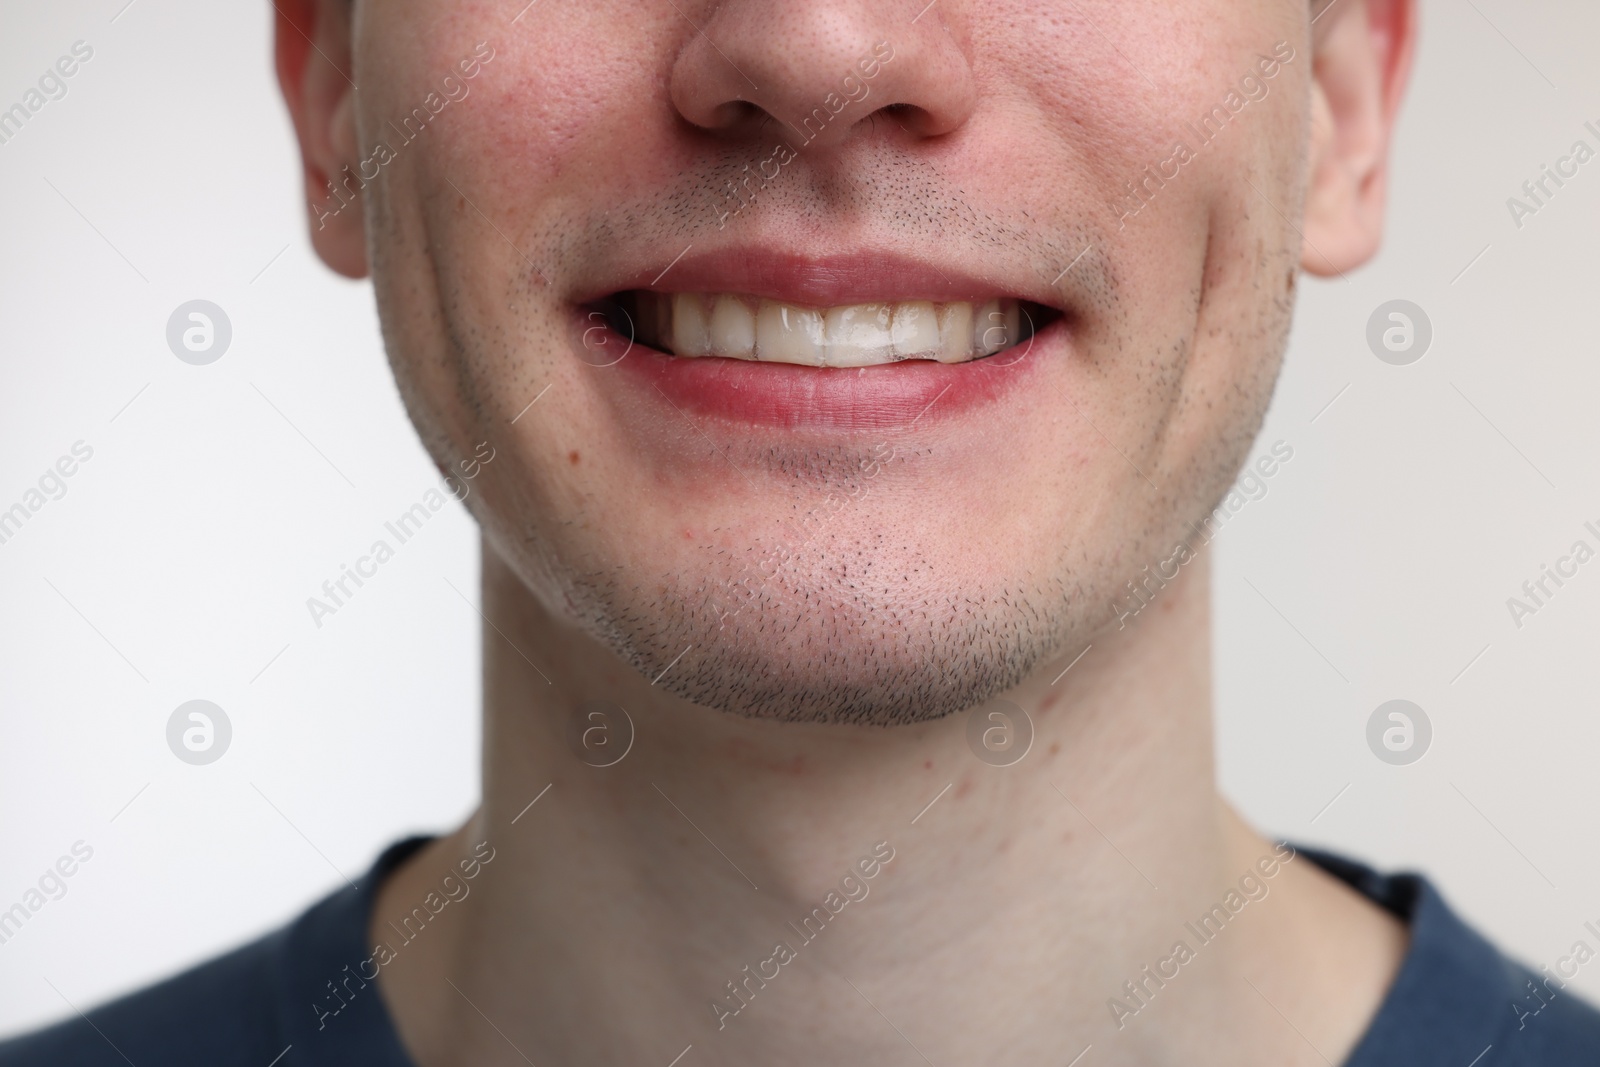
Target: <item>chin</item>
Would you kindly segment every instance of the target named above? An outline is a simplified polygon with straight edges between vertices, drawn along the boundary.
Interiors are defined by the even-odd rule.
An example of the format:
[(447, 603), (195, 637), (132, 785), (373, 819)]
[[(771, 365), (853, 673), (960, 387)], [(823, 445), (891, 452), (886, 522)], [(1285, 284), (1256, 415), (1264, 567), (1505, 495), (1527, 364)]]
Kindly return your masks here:
[[(886, 566), (857, 552), (846, 562), (839, 553), (826, 554), (815, 568), (740, 585), (727, 575), (703, 574), (649, 598), (623, 594), (641, 585), (618, 579), (586, 582), (592, 599), (579, 624), (654, 685), (696, 705), (737, 716), (787, 722), (892, 726), (928, 722), (961, 712), (1019, 684), (1060, 650), (1072, 626), (1063, 583), (966, 590), (924, 579), (930, 569), (921, 563)], [(908, 581), (912, 571), (922, 571), (922, 581)]]

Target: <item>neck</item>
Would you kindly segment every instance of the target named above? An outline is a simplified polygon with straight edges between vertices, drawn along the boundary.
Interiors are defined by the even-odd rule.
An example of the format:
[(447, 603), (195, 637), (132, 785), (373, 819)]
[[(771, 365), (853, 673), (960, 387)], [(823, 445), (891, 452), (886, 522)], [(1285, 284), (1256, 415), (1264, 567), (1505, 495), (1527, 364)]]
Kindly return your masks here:
[[(747, 720), (688, 704), (641, 678), (593, 640), (551, 617), (485, 545), (484, 803), (464, 828), (428, 847), (383, 886), (372, 931), (409, 912), (445, 870), (483, 841), (494, 851), (463, 901), (450, 907), (382, 973), (381, 985), (406, 1043), (423, 1066), (536, 1062), (667, 1063), (689, 1044), (694, 1063), (909, 1062), (1064, 1062), (1093, 1042), (1102, 1062), (1191, 1062), (1196, 1027), (1226, 1055), (1231, 1025), (1265, 1011), (1243, 985), (1216, 981), (1283, 938), (1260, 905), (1256, 932), (1203, 940), (1193, 924), (1273, 847), (1239, 825), (1218, 799), (1213, 778), (1208, 577), (1199, 561), (1128, 628), (1103, 632), (1064, 675), (1081, 646), (1005, 695), (1030, 717), (1035, 736), (1025, 756), (1008, 767), (980, 762), (967, 742), (969, 713), (915, 726), (848, 727)], [(1212, 978), (1145, 977), (1183, 939)]]

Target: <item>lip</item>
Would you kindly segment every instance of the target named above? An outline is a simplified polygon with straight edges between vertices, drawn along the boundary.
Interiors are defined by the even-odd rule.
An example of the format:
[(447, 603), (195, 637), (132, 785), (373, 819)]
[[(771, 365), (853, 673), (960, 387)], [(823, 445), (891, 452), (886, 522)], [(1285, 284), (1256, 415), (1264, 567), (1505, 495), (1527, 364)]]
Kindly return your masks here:
[(1066, 321), (1058, 318), (1021, 345), (982, 359), (953, 365), (917, 359), (861, 368), (821, 368), (715, 357), (679, 358), (628, 340), (612, 332), (603, 340), (607, 351), (628, 351), (612, 368), (648, 406), (668, 406), (678, 413), (784, 430), (853, 434), (882, 433), (929, 426), (1018, 393), (1066, 343)]
[[(1022, 343), (989, 357), (953, 364), (914, 359), (861, 368), (825, 368), (715, 357), (681, 358), (632, 341), (605, 327), (603, 339), (588, 319), (585, 346), (600, 344), (596, 351), (627, 352), (613, 367), (633, 403), (677, 419), (686, 415), (789, 431), (852, 435), (926, 428), (1017, 396), (1050, 362), (1065, 357), (1070, 345), (1069, 315), (1059, 314)], [(588, 295), (591, 302), (634, 288), (660, 292), (728, 292), (814, 307), (917, 300), (978, 302), (997, 297), (1019, 298), (1054, 309), (1060, 295), (1036, 283), (1006, 287), (976, 275), (893, 254), (865, 251), (822, 257), (738, 247), (665, 261), (645, 275)]]
[(693, 292), (734, 293), (816, 308), (918, 300), (979, 302), (992, 298), (1014, 297), (1058, 309), (1060, 293), (1034, 280), (1002, 282), (895, 253), (864, 250), (825, 256), (814, 256), (746, 246), (696, 253), (691, 246), (680, 258), (664, 260), (615, 285), (579, 296), (579, 303), (597, 300), (631, 288), (662, 292)]

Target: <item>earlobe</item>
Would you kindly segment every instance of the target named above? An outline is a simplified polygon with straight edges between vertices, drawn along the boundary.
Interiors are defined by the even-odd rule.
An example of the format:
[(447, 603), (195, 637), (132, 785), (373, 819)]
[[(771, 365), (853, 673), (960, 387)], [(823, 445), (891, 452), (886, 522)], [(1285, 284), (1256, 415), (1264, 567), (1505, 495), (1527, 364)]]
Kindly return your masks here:
[(343, 0), (273, 0), (276, 13), (275, 57), (279, 82), (294, 125), (302, 157), (307, 211), (313, 247), (328, 266), (347, 277), (362, 278), (368, 271), (361, 194), (362, 183), (357, 174), (359, 155), (355, 124), (355, 89), (351, 74), (350, 5)]
[(1382, 235), (1389, 147), (1398, 108), (1410, 66), (1416, 33), (1414, 0), (1344, 0), (1336, 6), (1322, 6), (1325, 16), (1314, 25), (1315, 43), (1302, 266), (1307, 272), (1324, 276), (1338, 274), (1363, 264), (1376, 252)]

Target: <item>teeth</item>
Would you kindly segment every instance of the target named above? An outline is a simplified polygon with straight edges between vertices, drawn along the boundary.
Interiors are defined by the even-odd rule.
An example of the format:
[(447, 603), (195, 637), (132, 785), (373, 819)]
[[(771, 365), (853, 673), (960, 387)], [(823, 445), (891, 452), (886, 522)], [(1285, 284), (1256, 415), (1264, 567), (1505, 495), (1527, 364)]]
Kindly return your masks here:
[(974, 347), (984, 355), (990, 355), (1005, 346), (1005, 317), (997, 301), (990, 301), (979, 308), (974, 319)]
[(746, 305), (736, 297), (723, 295), (716, 298), (708, 327), (710, 346), (713, 353), (725, 353), (743, 358), (752, 358), (755, 344), (755, 317)]
[(671, 305), (671, 331), (662, 331), (670, 336), (673, 352), (682, 356), (702, 356), (710, 354), (711, 346), (703, 303), (699, 294), (676, 294)]
[(991, 355), (1022, 340), (1020, 301), (1012, 299), (937, 304), (927, 301), (863, 304), (817, 310), (730, 294), (639, 292), (635, 315), (639, 340), (688, 357), (714, 356), (821, 367), (858, 368), (914, 358), (957, 364)]
[(892, 340), (895, 359), (902, 359), (918, 357), (928, 358), (937, 354), (940, 346), (940, 337), (936, 310), (933, 304), (928, 302), (907, 302), (894, 305), (892, 323)]
[(825, 349), (824, 321), (821, 312), (768, 301), (763, 301), (757, 314), (755, 338), (756, 357), (763, 360), (811, 365), (820, 365)]
[(891, 362), (893, 357), (892, 331), (891, 327), (893, 306), (884, 304), (867, 304), (828, 309), (825, 318), (825, 331), (827, 346), (824, 365), (838, 367), (858, 367)]
[(973, 324), (973, 305), (964, 302), (948, 304), (941, 309), (939, 319), (940, 362), (959, 362), (969, 358), (972, 350)]

